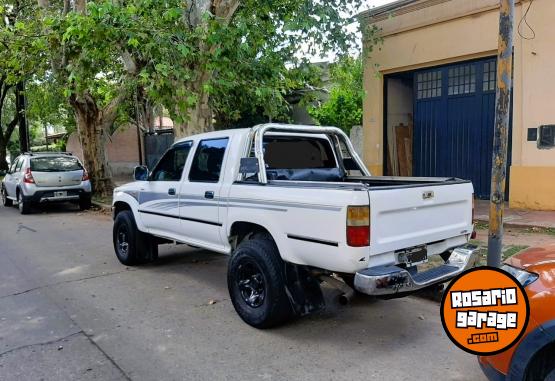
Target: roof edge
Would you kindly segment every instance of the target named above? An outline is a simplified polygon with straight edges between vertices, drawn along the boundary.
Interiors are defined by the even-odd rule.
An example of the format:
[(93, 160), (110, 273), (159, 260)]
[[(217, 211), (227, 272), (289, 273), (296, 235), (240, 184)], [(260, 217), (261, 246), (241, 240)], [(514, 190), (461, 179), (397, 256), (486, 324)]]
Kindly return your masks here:
[(358, 14), (356, 17), (360, 19), (363, 18), (374, 17), (382, 14), (387, 13), (419, 1), (421, 0), (397, 0), (397, 1), (387, 4), (369, 9)]

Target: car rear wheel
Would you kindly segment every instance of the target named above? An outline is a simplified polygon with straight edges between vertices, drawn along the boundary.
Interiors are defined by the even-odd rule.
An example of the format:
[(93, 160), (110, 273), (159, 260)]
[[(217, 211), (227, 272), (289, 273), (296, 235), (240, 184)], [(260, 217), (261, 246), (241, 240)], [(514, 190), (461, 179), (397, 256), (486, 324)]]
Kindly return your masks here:
[(284, 269), (285, 265), (280, 256), (276, 245), (270, 238), (262, 237), (256, 237), (252, 239), (243, 241), (233, 253), (228, 266), (228, 287), (232, 303), (239, 316), (248, 324), (257, 328), (267, 328), (284, 323), (294, 315), (286, 291)]
[(31, 211), (31, 206), (29, 201), (25, 201), (23, 197), (19, 191), (17, 194), (17, 201), (19, 210), (22, 215), (29, 214)]
[(2, 185), (1, 192), (2, 202), (5, 207), (10, 207), (13, 205), (13, 201), (10, 199), (8, 197), (6, 189)]
[(125, 210), (117, 214), (114, 222), (113, 231), (113, 243), (116, 255), (119, 261), (126, 266), (132, 266), (152, 261), (158, 258), (158, 245), (156, 241), (153, 237), (138, 230), (131, 210)]
[(80, 196), (79, 201), (79, 206), (80, 210), (86, 210), (90, 209), (92, 204), (90, 196)]

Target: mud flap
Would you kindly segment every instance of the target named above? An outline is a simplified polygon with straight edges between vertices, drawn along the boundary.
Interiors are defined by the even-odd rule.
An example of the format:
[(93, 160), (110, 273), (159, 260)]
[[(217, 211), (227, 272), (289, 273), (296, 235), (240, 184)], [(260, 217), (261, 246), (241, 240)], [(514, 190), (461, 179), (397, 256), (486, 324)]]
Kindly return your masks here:
[(302, 316), (325, 309), (325, 301), (321, 290), (319, 281), (314, 277), (310, 273), (305, 267), (286, 263), (285, 267), (286, 279), (286, 293), (290, 301), (292, 308), (296, 315)]

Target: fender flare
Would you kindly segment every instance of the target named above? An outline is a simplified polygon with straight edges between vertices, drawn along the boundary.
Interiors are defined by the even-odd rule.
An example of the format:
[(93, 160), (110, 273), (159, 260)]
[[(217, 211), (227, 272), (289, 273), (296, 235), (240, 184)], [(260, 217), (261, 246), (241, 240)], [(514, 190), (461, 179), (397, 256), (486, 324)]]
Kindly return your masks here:
[(521, 381), (525, 379), (526, 371), (529, 364), (537, 353), (548, 345), (555, 343), (555, 320), (551, 320), (540, 325), (525, 336), (516, 349), (512, 357), (509, 371), (507, 377), (507, 381)]
[(112, 209), (117, 202), (122, 202), (128, 205), (133, 213), (138, 230), (143, 232), (147, 232), (147, 230), (143, 223), (140, 215), (138, 211), (138, 200), (128, 193), (123, 191), (118, 191), (113, 195), (115, 196), (113, 202)]

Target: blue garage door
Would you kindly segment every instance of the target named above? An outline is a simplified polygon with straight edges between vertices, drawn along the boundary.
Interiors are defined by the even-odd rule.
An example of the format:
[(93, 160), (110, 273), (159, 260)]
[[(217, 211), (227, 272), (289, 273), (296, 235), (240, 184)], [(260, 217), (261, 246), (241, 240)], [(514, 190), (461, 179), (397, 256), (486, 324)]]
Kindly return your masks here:
[(495, 109), (496, 59), (488, 59), (451, 65), (415, 72), (414, 153), (414, 175), (421, 176), (457, 177), (473, 181), (476, 197), (485, 199), (489, 198), (490, 190), (493, 134)]

